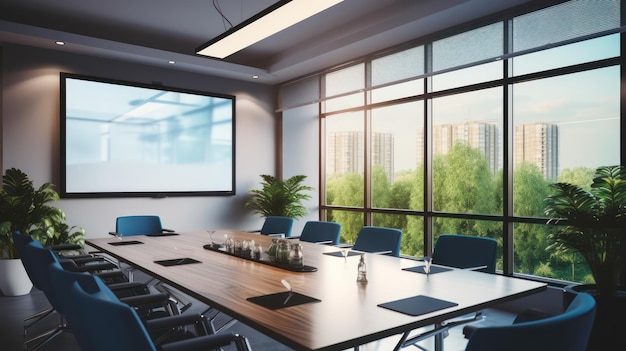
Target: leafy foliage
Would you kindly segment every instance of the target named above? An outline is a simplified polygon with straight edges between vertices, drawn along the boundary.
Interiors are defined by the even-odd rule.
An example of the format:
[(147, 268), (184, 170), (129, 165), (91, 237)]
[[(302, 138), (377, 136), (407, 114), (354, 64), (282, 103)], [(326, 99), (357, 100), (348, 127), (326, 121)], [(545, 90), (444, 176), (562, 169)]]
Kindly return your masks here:
[(27, 175), (19, 169), (7, 169), (2, 178), (3, 182), (0, 192), (0, 250), (3, 256), (10, 258), (17, 258), (18, 256), (12, 241), (12, 233), (16, 231), (28, 234), (45, 245), (68, 244), (84, 244), (84, 229), (75, 227), (70, 227), (65, 224), (65, 213), (60, 209), (50, 204), (54, 202), (59, 202), (59, 197), (52, 183), (47, 182), (36, 189)]
[(285, 180), (280, 180), (274, 176), (263, 174), (262, 188), (250, 190), (253, 196), (246, 204), (246, 207), (253, 209), (256, 213), (260, 214), (264, 217), (271, 216), (284, 216), (294, 218), (298, 218), (302, 217), (307, 213), (307, 209), (302, 203), (302, 201), (310, 199), (312, 196), (304, 192), (314, 190), (313, 188), (302, 184), (306, 177), (305, 175), (297, 175)]
[(586, 190), (580, 186), (567, 183), (557, 183), (550, 185), (555, 189), (555, 193), (546, 198), (545, 214), (552, 218), (548, 223), (557, 224), (565, 223), (556, 232), (549, 234), (548, 238), (553, 242), (548, 248), (562, 253), (577, 252), (581, 254), (590, 268), (596, 284), (597, 289), (600, 294), (611, 294), (616, 290), (620, 277), (626, 270), (626, 168), (622, 166), (605, 166), (597, 168), (590, 190)]

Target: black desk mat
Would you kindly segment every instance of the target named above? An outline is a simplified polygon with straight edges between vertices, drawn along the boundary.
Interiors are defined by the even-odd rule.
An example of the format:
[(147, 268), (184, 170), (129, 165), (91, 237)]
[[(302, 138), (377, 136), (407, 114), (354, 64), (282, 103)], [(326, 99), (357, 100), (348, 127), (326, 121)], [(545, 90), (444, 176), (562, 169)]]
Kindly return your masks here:
[[(440, 273), (452, 270), (453, 269), (449, 268), (438, 266), (431, 265), (429, 274), (433, 274)], [(424, 267), (423, 265), (419, 266), (411, 267), (407, 268), (403, 268), (403, 270), (425, 274)]]
[[(341, 251), (337, 251), (333, 252), (327, 252), (323, 253), (323, 254), (336, 257), (344, 257), (343, 252)], [(362, 253), (353, 251), (348, 251), (347, 257), (359, 255)]]
[(165, 233), (160, 233), (146, 234), (146, 236), (153, 237), (170, 236), (180, 235), (179, 233), (167, 232), (163, 232)]
[(248, 298), (247, 300), (254, 303), (266, 308), (273, 310), (300, 305), (308, 303), (320, 302), (321, 300), (298, 293), (294, 292), (285, 291), (285, 292), (276, 293), (272, 294), (253, 297)]
[(411, 297), (380, 304), (378, 306), (409, 315), (416, 316), (459, 305), (456, 303), (421, 295)]
[(190, 258), (177, 258), (175, 259), (171, 259), (154, 261), (154, 262), (163, 266), (171, 266), (182, 265), (187, 264), (200, 263), (200, 261)]
[(142, 244), (144, 243), (136, 240), (131, 240), (129, 241), (122, 241), (108, 243), (111, 245), (116, 246), (131, 245), (138, 244)]

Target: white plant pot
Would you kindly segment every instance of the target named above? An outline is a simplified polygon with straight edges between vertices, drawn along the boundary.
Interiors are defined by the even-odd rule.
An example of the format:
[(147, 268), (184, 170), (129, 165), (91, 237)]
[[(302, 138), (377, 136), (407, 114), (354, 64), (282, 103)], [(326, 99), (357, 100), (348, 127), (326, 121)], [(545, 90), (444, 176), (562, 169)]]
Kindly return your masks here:
[(22, 263), (21, 259), (0, 259), (0, 290), (4, 296), (19, 296), (28, 294), (32, 290), (33, 285)]

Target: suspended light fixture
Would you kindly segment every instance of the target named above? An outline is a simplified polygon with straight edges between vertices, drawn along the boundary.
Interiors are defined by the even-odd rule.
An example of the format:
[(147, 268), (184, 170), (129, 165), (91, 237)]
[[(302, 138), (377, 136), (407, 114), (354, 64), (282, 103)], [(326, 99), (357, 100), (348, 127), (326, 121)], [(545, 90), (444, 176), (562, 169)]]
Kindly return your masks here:
[(276, 33), (343, 1), (344, 0), (289, 0), (278, 2), (199, 47), (196, 51), (196, 54), (222, 59)]

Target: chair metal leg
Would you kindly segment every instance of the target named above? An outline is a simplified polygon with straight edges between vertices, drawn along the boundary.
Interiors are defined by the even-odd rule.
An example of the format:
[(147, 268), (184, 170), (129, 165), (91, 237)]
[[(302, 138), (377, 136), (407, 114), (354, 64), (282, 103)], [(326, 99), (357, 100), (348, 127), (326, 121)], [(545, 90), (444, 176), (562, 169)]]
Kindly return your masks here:
[(476, 312), (472, 317), (463, 319), (444, 322), (435, 324), (433, 329), (418, 335), (408, 338), (408, 336), (411, 331), (406, 331), (394, 349), (396, 351), (409, 346), (414, 346), (424, 351), (429, 351), (424, 348), (416, 344), (418, 342), (434, 336), (434, 344), (435, 351), (443, 351), (444, 345), (444, 339), (448, 334), (449, 329), (457, 326), (484, 319), (481, 312)]
[(237, 334), (236, 335), (235, 344), (237, 351), (251, 351), (251, 347), (247, 338), (241, 335)]
[(172, 299), (178, 303), (183, 307), (179, 307), (180, 313), (182, 313), (186, 310), (191, 307), (192, 303), (179, 294), (168, 287), (161, 282), (158, 282), (154, 287), (155, 289), (172, 297)]
[[(26, 339), (28, 332), (29, 328), (30, 328), (48, 316), (52, 314), (55, 310), (55, 309), (51, 307), (44, 310), (34, 314), (24, 319), (24, 328), (23, 335), (25, 339)], [(40, 336), (44, 334), (48, 333), (46, 333), (40, 334)]]
[[(25, 341), (26, 350), (31, 351), (35, 351), (39, 349), (50, 342), (56, 337), (66, 331), (71, 331), (65, 322), (65, 319), (61, 314), (60, 319), (61, 319), (58, 327), (54, 329), (33, 338)], [(28, 348), (28, 345), (34, 342), (39, 341), (33, 346)]]

